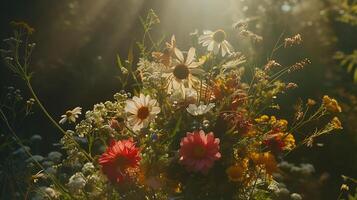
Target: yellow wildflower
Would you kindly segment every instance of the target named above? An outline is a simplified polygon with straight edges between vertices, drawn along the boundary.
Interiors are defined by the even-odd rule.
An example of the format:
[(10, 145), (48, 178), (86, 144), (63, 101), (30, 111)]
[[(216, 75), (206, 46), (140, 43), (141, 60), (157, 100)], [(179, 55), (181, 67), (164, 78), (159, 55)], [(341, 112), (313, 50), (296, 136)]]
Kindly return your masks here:
[(255, 121), (258, 123), (262, 123), (270, 121), (269, 120), (269, 116), (265, 115), (264, 115), (260, 116), (260, 117), (255, 119)]
[(309, 106), (313, 106), (316, 105), (316, 101), (312, 99), (309, 98), (307, 101), (307, 105)]
[(338, 117), (334, 117), (331, 121), (330, 123), (334, 129), (343, 129), (342, 124), (339, 119)]
[(285, 145), (284, 148), (286, 150), (291, 150), (295, 148), (296, 147), (295, 140), (294, 136), (291, 134), (289, 134), (285, 136), (283, 140)]
[(276, 120), (276, 121), (273, 125), (273, 127), (282, 131), (285, 131), (287, 129), (288, 121), (284, 119), (278, 119), (280, 120)]
[(333, 113), (337, 113), (342, 112), (342, 108), (339, 105), (336, 99), (331, 98), (327, 95), (323, 96), (323, 106), (329, 111)]
[(182, 191), (182, 184), (179, 182), (174, 188), (174, 192), (177, 193), (181, 193)]
[(342, 184), (340, 188), (341, 191), (348, 191), (349, 190), (349, 186), (345, 184)]
[(253, 153), (251, 154), (251, 158), (256, 165), (259, 166), (264, 166), (265, 169), (268, 174), (271, 174), (277, 171), (278, 167), (277, 168), (277, 163), (275, 158), (274, 155), (269, 152), (265, 152), (263, 153)]
[(245, 159), (242, 163), (230, 166), (231, 167), (227, 168), (226, 172), (230, 181), (236, 182), (241, 181), (244, 179), (244, 176), (247, 170), (248, 166), (248, 160)]
[(277, 120), (275, 116), (271, 116), (270, 119), (269, 123), (272, 125), (276, 123)]

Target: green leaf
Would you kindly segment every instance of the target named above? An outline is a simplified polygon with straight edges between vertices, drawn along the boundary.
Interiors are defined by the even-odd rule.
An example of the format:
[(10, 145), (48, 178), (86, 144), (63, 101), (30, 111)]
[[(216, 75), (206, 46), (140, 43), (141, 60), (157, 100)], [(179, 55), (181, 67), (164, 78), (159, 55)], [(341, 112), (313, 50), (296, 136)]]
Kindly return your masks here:
[(357, 69), (355, 69), (354, 74), (354, 82), (357, 83)]
[(170, 135), (171, 137), (175, 136), (178, 131), (179, 131), (182, 119), (182, 115), (180, 115), (180, 116), (176, 123), (175, 127), (171, 133)]
[(133, 52), (133, 45), (131, 45), (128, 52), (128, 61), (130, 65), (131, 68), (133, 61), (134, 57)]
[(122, 68), (123, 66), (119, 55), (117, 55), (117, 65), (120, 70), (121, 66)]
[(350, 62), (347, 67), (348, 74), (349, 73), (351, 73), (353, 69), (354, 66), (354, 62)]

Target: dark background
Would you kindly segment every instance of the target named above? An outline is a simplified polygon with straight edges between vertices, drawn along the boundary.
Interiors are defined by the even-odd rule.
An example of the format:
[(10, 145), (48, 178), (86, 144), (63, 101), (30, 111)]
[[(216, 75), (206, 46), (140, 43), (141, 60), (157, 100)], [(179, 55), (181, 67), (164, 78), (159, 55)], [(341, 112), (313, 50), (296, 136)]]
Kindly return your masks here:
[[(320, 0), (302, 1), (282, 1), (206, 0), (65, 0), (58, 1), (41, 0), (0, 0), (0, 38), (11, 37), (10, 21), (25, 21), (36, 29), (33, 39), (37, 44), (31, 67), (34, 72), (33, 85), (43, 103), (57, 121), (66, 110), (79, 106), (86, 110), (91, 109), (93, 104), (112, 99), (112, 95), (120, 90), (119, 82), (115, 77), (118, 73), (115, 62), (116, 54), (125, 57), (131, 45), (142, 38), (142, 29), (139, 17), (144, 17), (151, 7), (157, 14), (162, 22), (152, 31), (155, 38), (175, 34), (180, 47), (185, 50), (190, 43), (188, 34), (196, 30), (223, 28), (230, 31), (233, 23), (246, 17), (258, 17), (257, 23), (249, 27), (264, 37), (263, 49), (270, 49), (282, 32), (289, 36), (300, 32), (305, 40), (303, 46), (283, 53), (278, 56), (283, 64), (289, 65), (300, 58), (308, 57), (314, 65), (290, 79), (300, 85), (297, 91), (284, 99), (281, 115), (290, 108), (293, 101), (297, 96), (319, 98), (326, 93), (334, 93), (335, 88), (343, 88), (355, 95), (357, 85), (353, 85), (351, 76), (339, 69), (336, 62), (331, 59), (333, 54), (337, 49), (349, 52), (357, 47), (356, 28), (339, 23), (331, 19), (331, 15), (322, 15), (322, 11), (328, 10), (329, 2)], [(292, 160), (298, 162), (304, 161), (313, 163), (317, 169), (317, 174), (328, 173), (330, 177), (322, 192), (325, 199), (336, 199), (342, 181), (339, 175), (343, 174), (356, 177), (356, 141), (355, 132), (326, 137), (324, 148), (305, 149), (291, 156)], [(46, 139), (42, 144), (40, 152), (44, 153), (53, 148), (52, 144), (58, 141), (60, 134), (47, 120), (42, 114), (39, 109), (35, 108), (36, 115), (19, 127), (19, 133), (25, 138), (35, 134), (40, 134)], [(14, 86), (21, 89), (25, 98), (29, 95), (22, 81), (15, 77), (1, 62), (0, 67), (0, 92), (4, 92), (3, 87)], [(229, 35), (234, 46), (239, 50), (250, 53), (252, 46), (234, 34)], [(289, 11), (283, 11), (282, 6), (287, 2), (293, 2)], [(257, 61), (257, 66), (264, 63), (264, 59)]]

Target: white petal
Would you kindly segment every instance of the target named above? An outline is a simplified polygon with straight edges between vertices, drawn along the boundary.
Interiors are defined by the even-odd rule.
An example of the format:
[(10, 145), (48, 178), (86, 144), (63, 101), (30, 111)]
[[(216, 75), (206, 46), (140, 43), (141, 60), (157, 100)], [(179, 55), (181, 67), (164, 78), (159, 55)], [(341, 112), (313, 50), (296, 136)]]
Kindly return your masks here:
[(148, 104), (148, 106), (152, 107), (156, 105), (157, 104), (157, 100), (153, 99), (151, 99)]
[(212, 38), (206, 38), (208, 39), (204, 40), (203, 39), (202, 46), (204, 46), (204, 47), (209, 45), (211, 41), (212, 42), (213, 41)]
[(208, 51), (212, 51), (214, 47), (215, 43), (214, 41), (211, 41), (208, 46), (207, 49)]
[(140, 93), (140, 102), (142, 105), (143, 107), (145, 104), (145, 98), (146, 98), (144, 94)]
[[(211, 41), (212, 40), (212, 36), (210, 35), (201, 35), (198, 40), (199, 40), (199, 43), (204, 43), (208, 41)], [(204, 47), (204, 44), (203, 45)]]
[(131, 100), (127, 100), (126, 103), (125, 110), (124, 108), (125, 112), (128, 112), (133, 114), (136, 114), (138, 109), (138, 108), (135, 103)]
[(140, 98), (136, 96), (135, 95), (132, 99), (132, 100), (135, 104), (137, 107), (141, 107), (142, 106)]
[(195, 48), (191, 47), (188, 52), (186, 60), (186, 64), (185, 62), (186, 65), (190, 65), (193, 61), (195, 57)]
[(221, 47), (221, 54), (223, 58), (226, 54), (227, 52), (228, 54), (227, 50), (226, 45), (222, 44)]
[(67, 120), (66, 116), (65, 118), (64, 116), (59, 122), (60, 124), (64, 124)]
[(175, 54), (178, 59), (180, 62), (180, 63), (184, 63), (184, 57), (182, 53), (179, 49), (175, 49)]
[(218, 54), (219, 53), (220, 45), (218, 43), (214, 42), (213, 52), (214, 54)]
[(153, 107), (151, 110), (152, 115), (153, 114), (157, 114), (160, 113), (161, 110), (160, 107)]
[(145, 100), (144, 105), (147, 106), (148, 106), (151, 99), (149, 95), (148, 94), (145, 98)]
[(190, 69), (191, 74), (198, 75), (200, 75), (204, 73), (205, 71), (203, 69), (197, 68), (192, 68), (194, 69)]
[(210, 30), (205, 30), (202, 32), (206, 35), (212, 35), (214, 33)]
[(232, 53), (234, 50), (233, 46), (227, 41), (225, 40), (224, 39), (223, 43), (226, 47), (228, 49), (228, 53)]

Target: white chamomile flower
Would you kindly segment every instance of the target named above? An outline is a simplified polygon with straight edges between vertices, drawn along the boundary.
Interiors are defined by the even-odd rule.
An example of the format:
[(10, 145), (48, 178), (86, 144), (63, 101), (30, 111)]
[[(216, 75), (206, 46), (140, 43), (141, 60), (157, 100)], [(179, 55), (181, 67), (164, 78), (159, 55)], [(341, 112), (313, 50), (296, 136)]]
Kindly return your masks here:
[(67, 110), (65, 114), (61, 116), (62, 119), (58, 122), (61, 124), (63, 124), (68, 121), (70, 123), (75, 123), (77, 118), (78, 118), (81, 113), (82, 108), (81, 107), (77, 107), (72, 110)]
[(219, 29), (213, 32), (208, 30), (203, 32), (205, 33), (199, 37), (199, 43), (201, 43), (205, 48), (207, 45), (207, 50), (214, 53), (215, 54), (219, 54), (219, 51), (221, 51), (222, 58), (223, 57), (227, 54), (231, 54), (234, 50), (233, 48), (226, 39), (226, 33), (221, 29)]
[(194, 116), (197, 116), (202, 115), (210, 111), (215, 105), (214, 103), (210, 103), (206, 105), (205, 104), (201, 104), (198, 106), (195, 104), (191, 104), (186, 108), (187, 112)]
[(201, 62), (195, 62), (195, 48), (190, 48), (185, 59), (182, 52), (178, 49), (175, 49), (175, 54), (177, 58), (173, 62), (170, 68), (164, 72), (162, 76), (167, 79), (168, 83), (168, 92), (171, 93), (174, 91), (179, 90), (184, 97), (185, 94), (185, 90), (186, 86), (189, 88), (191, 88), (194, 82), (199, 82), (198, 78), (193, 75), (198, 75), (203, 73), (204, 71), (203, 70), (198, 68), (201, 64), (204, 64)]
[(130, 100), (126, 101), (125, 111), (129, 114), (128, 118), (128, 122), (131, 127), (132, 127), (133, 131), (137, 131), (148, 126), (149, 122), (151, 122), (161, 110), (157, 105), (157, 101), (155, 99), (151, 99), (150, 95), (145, 96), (145, 95), (141, 93), (139, 97), (135, 96)]

